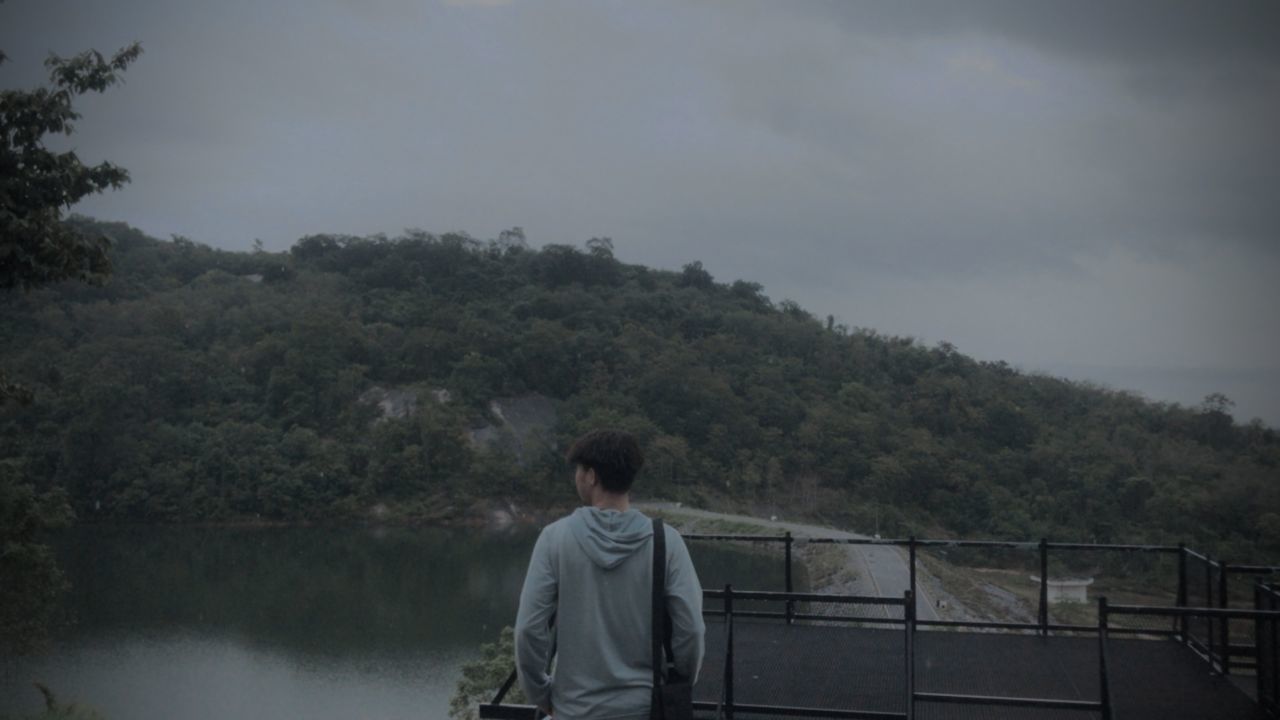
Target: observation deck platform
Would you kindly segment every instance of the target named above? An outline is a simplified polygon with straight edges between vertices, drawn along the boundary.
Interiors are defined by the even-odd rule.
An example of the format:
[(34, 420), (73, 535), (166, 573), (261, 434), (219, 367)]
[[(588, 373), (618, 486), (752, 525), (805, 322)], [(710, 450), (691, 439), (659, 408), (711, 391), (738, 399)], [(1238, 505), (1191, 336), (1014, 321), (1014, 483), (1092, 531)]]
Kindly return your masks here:
[[(792, 592), (792, 535), (779, 536), (686, 535), (687, 539), (781, 544), (783, 551), (785, 591), (703, 590), (708, 649), (694, 694), (695, 718), (859, 718), (871, 720), (1080, 720), (1257, 720), (1280, 718), (1280, 582), (1280, 566), (1231, 565), (1180, 546), (1108, 545), (961, 540), (808, 539), (807, 543), (902, 546), (906, 587), (902, 597), (845, 595)], [(939, 547), (977, 553), (1037, 551), (1040, 571), (1039, 605), (1035, 622), (1000, 619), (924, 619), (917, 617), (917, 552)], [(1092, 612), (1058, 614), (1050, 608), (1047, 579), (1051, 556), (1090, 565), (1143, 571), (1143, 599), (1168, 583), (1168, 599), (1159, 605), (1112, 604), (1100, 595), (1094, 625), (1079, 623)], [(514, 678), (514, 672), (490, 703), (481, 703), (479, 716), (487, 720), (538, 720), (537, 708), (502, 704)], [(1117, 559), (1148, 558), (1130, 565)], [(1251, 594), (1253, 609), (1242, 607)], [(1111, 589), (1124, 589), (1112, 578)]]
[[(905, 635), (902, 629), (780, 623), (739, 618), (734, 621), (734, 718), (777, 717), (743, 711), (742, 706), (762, 705), (866, 712), (865, 718), (885, 713), (901, 716), (906, 707)], [(915, 634), (915, 691), (1006, 697), (1032, 697), (1089, 702), (1100, 697), (1099, 651), (1097, 638), (963, 631), (921, 630)], [(1230, 679), (1211, 672), (1209, 664), (1185, 645), (1172, 639), (1110, 639), (1110, 686), (1115, 720), (1260, 720), (1268, 716)], [(915, 717), (925, 720), (1078, 720), (1102, 717), (1097, 711), (952, 704), (916, 700)], [(723, 697), (726, 624), (719, 618), (707, 617), (707, 654), (694, 694), (696, 702), (719, 703)], [(698, 712), (699, 716), (714, 717), (714, 713)], [(832, 717), (819, 714), (792, 717)]]

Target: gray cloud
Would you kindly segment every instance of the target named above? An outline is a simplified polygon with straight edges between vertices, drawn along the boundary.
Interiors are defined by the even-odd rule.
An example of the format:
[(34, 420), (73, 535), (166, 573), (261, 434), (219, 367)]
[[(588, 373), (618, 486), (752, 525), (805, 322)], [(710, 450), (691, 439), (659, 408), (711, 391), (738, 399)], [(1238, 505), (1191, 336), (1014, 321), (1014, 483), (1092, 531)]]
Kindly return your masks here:
[(907, 0), (895, 2), (829, 0), (805, 5), (824, 18), (836, 22), (849, 31), (876, 36), (924, 37), (968, 33), (996, 35), (1074, 58), (1133, 66), (1137, 64), (1196, 65), (1206, 62), (1274, 63), (1280, 56), (1280, 49), (1275, 42), (1280, 20), (1280, 6), (1266, 0), (1231, 0), (1210, 4), (1194, 0), (1115, 0), (1105, 3), (1081, 3), (1046, 0), (967, 0), (958, 3), (945, 0)]
[[(1280, 149), (1270, 129), (1280, 125), (1280, 24), (1265, 22), (1276, 6), (1259, 7), (1253, 18), (1236, 6), (1219, 16), (1197, 4), (1203, 32), (1196, 32), (1195, 12), (1171, 3), (1105, 5), (980, 2), (976, 3), (840, 3), (825, 14), (791, 17), (793, 35), (805, 37), (805, 43), (782, 43), (744, 52), (726, 68), (739, 116), (843, 160), (889, 196), (914, 199), (926, 215), (923, 232), (936, 236), (949, 217), (970, 234), (963, 247), (1000, 237), (1004, 258), (1019, 262), (1037, 248), (1036, 235), (1056, 247), (1107, 247), (1119, 242), (1172, 251), (1209, 233), (1219, 240), (1274, 247), (1280, 212)], [(932, 239), (915, 240), (921, 230), (897, 211), (885, 229), (902, 244), (933, 243)], [(1146, 85), (1183, 86), (1187, 92), (1135, 93), (1128, 89), (1140, 81)], [(1174, 52), (1181, 41), (1192, 46), (1185, 56)], [(844, 20), (837, 34), (823, 21)]]

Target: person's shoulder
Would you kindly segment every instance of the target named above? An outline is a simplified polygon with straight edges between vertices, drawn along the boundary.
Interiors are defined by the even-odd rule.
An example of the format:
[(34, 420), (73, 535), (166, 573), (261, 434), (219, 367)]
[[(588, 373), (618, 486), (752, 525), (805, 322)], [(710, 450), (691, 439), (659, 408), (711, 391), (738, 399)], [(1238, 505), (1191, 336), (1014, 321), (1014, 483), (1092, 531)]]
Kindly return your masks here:
[(655, 520), (662, 522), (662, 526), (664, 530), (664, 537), (668, 539), (681, 537), (679, 531), (668, 521), (660, 516), (651, 516), (637, 509), (631, 510), (643, 518), (648, 525), (652, 526)]
[(540, 536), (548, 540), (560, 537), (569, 532), (569, 526), (573, 517), (573, 512), (545, 525), (540, 532)]
[(541, 532), (544, 534), (559, 532), (565, 528), (573, 515), (566, 515), (549, 523), (543, 527)]
[(669, 546), (676, 544), (684, 545), (684, 541), (683, 537), (679, 530), (671, 524), (664, 522), (663, 525), (665, 542)]

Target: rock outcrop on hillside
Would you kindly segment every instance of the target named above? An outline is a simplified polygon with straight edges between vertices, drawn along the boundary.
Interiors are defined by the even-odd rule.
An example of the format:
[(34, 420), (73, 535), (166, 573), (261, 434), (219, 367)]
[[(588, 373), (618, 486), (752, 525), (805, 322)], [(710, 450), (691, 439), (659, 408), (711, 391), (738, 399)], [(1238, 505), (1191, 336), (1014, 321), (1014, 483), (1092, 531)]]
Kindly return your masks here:
[(389, 419), (397, 419), (414, 416), (417, 411), (418, 396), (416, 392), (410, 389), (402, 388), (385, 388), (378, 385), (370, 388), (360, 395), (359, 399), (361, 403), (376, 405), (381, 413), (375, 422), (379, 422)]
[(473, 447), (480, 449), (501, 450), (510, 451), (522, 465), (536, 453), (555, 445), (553, 433), (558, 417), (555, 401), (540, 394), (533, 393), (520, 396), (490, 400), (489, 409), (493, 422), (469, 431), (468, 437)]

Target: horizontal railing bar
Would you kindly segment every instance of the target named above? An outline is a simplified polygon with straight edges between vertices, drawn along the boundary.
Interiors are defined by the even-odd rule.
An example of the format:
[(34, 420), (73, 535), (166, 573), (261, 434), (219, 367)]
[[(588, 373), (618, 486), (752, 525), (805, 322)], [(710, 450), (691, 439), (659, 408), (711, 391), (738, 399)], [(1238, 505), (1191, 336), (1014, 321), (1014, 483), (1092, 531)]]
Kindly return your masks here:
[(1046, 547), (1050, 549), (1095, 550), (1106, 550), (1152, 552), (1167, 552), (1174, 553), (1181, 552), (1182, 548), (1176, 546), (1133, 544), (1099, 544), (1056, 542), (1047, 542)]
[[(883, 538), (861, 537), (845, 538), (774, 535), (688, 533), (682, 536), (687, 539), (704, 540), (732, 540), (756, 542), (793, 542), (797, 543), (907, 546), (914, 542), (917, 547), (989, 547), (1019, 549), (1038, 549), (1041, 543), (1037, 541), (969, 540), (920, 538), (913, 540), (906, 538)], [(1045, 542), (1046, 549), (1131, 551), (1138, 552), (1184, 553), (1207, 562), (1216, 567), (1219, 563), (1196, 551), (1180, 546), (1148, 544), (1055, 542)], [(1280, 572), (1280, 566), (1240, 566), (1228, 566), (1234, 571), (1263, 573)]]
[(1040, 625), (1032, 623), (981, 622), (975, 621), (916, 620), (915, 624), (919, 626), (952, 627), (993, 628), (1016, 630), (1037, 630), (1042, 629)]
[[(788, 538), (784, 535), (709, 534), (688, 533), (680, 536), (687, 540), (725, 540), (759, 542), (786, 542)], [(798, 538), (793, 537), (792, 541), (798, 540)]]
[[(736, 713), (788, 716), (835, 718), (845, 718), (855, 720), (897, 720), (906, 718), (906, 712), (895, 712), (860, 710), (846, 710), (840, 709), (733, 703), (732, 710)], [(710, 702), (696, 701), (693, 704), (695, 710), (717, 710), (725, 706)]]
[[(732, 590), (732, 597), (736, 600), (815, 602), (846, 604), (881, 605), (892, 606), (904, 606), (906, 601), (902, 598), (825, 594), (821, 593), (791, 593), (775, 591), (744, 591)], [(704, 599), (723, 599), (726, 594), (724, 590), (704, 589), (703, 593)]]
[[(884, 622), (903, 623), (903, 617), (894, 618), (841, 615), (827, 615), (815, 613), (807, 613), (793, 612), (790, 616), (795, 619), (840, 621), (845, 622)], [(735, 609), (732, 614), (736, 618), (757, 618), (784, 619), (788, 617), (785, 612), (777, 611), (744, 611)], [(702, 613), (704, 616), (723, 617), (728, 614), (724, 609), (709, 609), (704, 606)]]
[[(964, 628), (1010, 630), (1054, 630), (1061, 633), (1098, 633), (1097, 625), (1038, 625), (1034, 623), (982, 623), (976, 620), (916, 620), (914, 624), (931, 628)], [(901, 625), (903, 620), (899, 618), (860, 618), (844, 615), (819, 615), (812, 612), (792, 612), (791, 617), (797, 620), (822, 620), (834, 623), (875, 623)], [(1116, 628), (1112, 626), (1107, 632), (1134, 635), (1155, 635), (1159, 637), (1175, 637), (1179, 630), (1161, 630), (1149, 628)], [(735, 610), (732, 615), (736, 618), (765, 618), (779, 620), (787, 618), (786, 612), (773, 612), (766, 610)], [(703, 615), (713, 618), (723, 618), (728, 612), (703, 607)], [(1236, 650), (1247, 654), (1252, 646), (1233, 646), (1233, 656)]]
[[(809, 613), (797, 613), (793, 612), (791, 616), (793, 619), (850, 623), (862, 623), (901, 624), (905, 621), (901, 618), (887, 618), (844, 616), (833, 616)], [(788, 615), (783, 612), (757, 611), (743, 611), (735, 610), (732, 615), (736, 618), (754, 618), (785, 619)], [(703, 615), (709, 617), (725, 617), (728, 613), (723, 610), (703, 609)]]
[[(1032, 623), (1018, 623), (967, 621), (917, 620), (915, 624), (922, 627), (938, 627), (1037, 631), (1043, 629), (1061, 632), (1097, 633), (1096, 625), (1076, 625), (1054, 624), (1043, 626)], [(849, 623), (903, 624), (904, 618), (886, 618), (828, 615), (809, 613), (794, 613), (790, 616), (795, 619)], [(1178, 635), (1177, 631), (1173, 630), (1115, 627), (1110, 627), (1109, 633), (1171, 637)], [(734, 617), (754, 618), (783, 619), (787, 617), (786, 612), (760, 611), (744, 611), (734, 610)], [(704, 608), (703, 615), (713, 617), (723, 617), (728, 614), (723, 610)]]
[[(1017, 623), (966, 621), (916, 620), (915, 625), (922, 627), (943, 627), (1037, 631), (1044, 629), (1051, 631), (1066, 632), (1097, 633), (1097, 625), (1076, 625), (1054, 624), (1043, 626), (1032, 623)], [(1172, 637), (1177, 635), (1177, 631), (1167, 630), (1114, 627), (1110, 627), (1108, 632), (1123, 634), (1146, 635), (1165, 637)]]
[(1102, 710), (1103, 704), (1099, 701), (1089, 701), (1058, 699), (1027, 698), (924, 692), (917, 691), (913, 695), (917, 701), (978, 705), (992, 705), (1092, 711)]
[[(1090, 625), (1060, 624), (1047, 624), (1045, 629), (1066, 632), (1086, 632), (1091, 631), (1096, 633), (1098, 628), (1096, 624)], [(1108, 627), (1109, 630), (1118, 629)]]
[[(762, 618), (785, 619), (787, 613), (778, 611), (760, 611), (734, 610), (733, 616), (740, 618)], [(717, 617), (723, 617), (729, 614), (723, 609), (718, 610), (708, 609), (704, 606), (703, 615), (709, 615)]]
[(1233, 608), (1211, 608), (1122, 605), (1107, 605), (1108, 615), (1176, 616), (1249, 619), (1280, 619), (1280, 611), (1264, 611)]
[(1259, 565), (1247, 565), (1227, 564), (1223, 566), (1227, 571), (1245, 574), (1272, 574), (1280, 571), (1280, 567)]
[[(812, 537), (810, 538), (796, 538), (801, 543), (824, 544), (872, 545), (908, 545), (910, 541), (906, 539), (862, 538), (843, 538), (821, 537)], [(918, 539), (917, 544), (921, 543)]]
[[(1034, 542), (979, 540), (920, 539), (915, 539), (916, 547), (998, 547), (1020, 549), (1037, 549), (1039, 544)], [(799, 541), (817, 544), (880, 545), (909, 546), (912, 541), (908, 539), (856, 538), (798, 538)]]
[[(987, 547), (1034, 550), (1039, 548), (1039, 542), (1022, 541), (976, 540), (925, 539), (924, 539), (916, 539), (916, 546), (933, 547)], [(903, 544), (909, 544), (908, 540)]]
[[(904, 712), (860, 710), (847, 710), (843, 709), (734, 703), (733, 708), (736, 712), (793, 716), (835, 718), (854, 720), (897, 720), (907, 717)], [(485, 703), (480, 705), (479, 716), (482, 720), (537, 720), (541, 711), (533, 705), (506, 705)], [(691, 704), (695, 710), (714, 711), (719, 710), (725, 706), (718, 703), (706, 701), (695, 701)], [(1042, 703), (1055, 701), (1034, 701), (1038, 707), (1054, 707)], [(1028, 702), (1018, 698), (1005, 698), (1020, 703)], [(924, 693), (917, 693), (916, 696), (919, 700)], [(959, 697), (982, 697), (980, 696), (955, 696)], [(995, 702), (991, 704), (1011, 704)]]
[[(1163, 636), (1174, 636), (1178, 634), (1177, 630), (1170, 629), (1136, 628), (1108, 625), (1108, 632), (1126, 634), (1141, 634)], [(1047, 629), (1056, 631), (1096, 633), (1098, 629), (1096, 624), (1086, 625), (1054, 624), (1046, 625)]]
[(792, 616), (797, 619), (820, 621), (824, 621), (856, 623), (904, 624), (904, 618), (884, 617), (886, 618), (866, 617), (836, 616), (831, 616), (808, 613), (796, 613)]
[[(1108, 627), (1108, 633), (1112, 634), (1135, 635), (1145, 635), (1159, 637), (1176, 637), (1180, 634), (1175, 630), (1161, 630), (1118, 627)], [(1096, 626), (1092, 629), (1096, 632)]]

